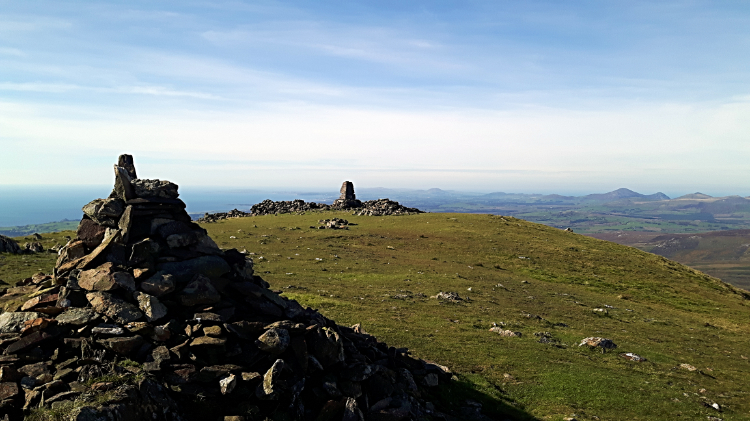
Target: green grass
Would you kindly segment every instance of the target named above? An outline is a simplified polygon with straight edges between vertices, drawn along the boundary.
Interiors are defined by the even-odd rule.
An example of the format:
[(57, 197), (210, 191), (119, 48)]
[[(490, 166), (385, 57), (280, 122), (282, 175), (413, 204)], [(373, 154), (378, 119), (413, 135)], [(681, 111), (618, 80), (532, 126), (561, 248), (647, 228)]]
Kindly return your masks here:
[[(449, 365), (461, 378), (445, 399), (456, 404), (470, 395), (485, 402), (484, 408), (498, 415), (516, 409), (539, 419), (559, 419), (576, 414), (577, 419), (639, 420), (704, 418), (715, 414), (726, 420), (750, 419), (747, 382), (750, 348), (745, 338), (750, 331), (746, 322), (750, 303), (743, 292), (701, 273), (658, 256), (630, 248), (507, 217), (472, 214), (428, 214), (400, 217), (357, 217), (345, 213), (333, 214), (357, 224), (345, 231), (288, 228), (316, 226), (320, 213), (234, 219), (204, 226), (220, 246), (255, 252), (256, 272), (287, 296), (315, 308), (342, 324), (362, 323), (365, 329), (394, 346), (407, 346), (415, 356)], [(586, 336), (607, 336), (620, 346), (616, 351), (605, 354), (576, 346)], [(493, 322), (503, 322), (524, 334), (522, 338), (503, 338), (487, 330)], [(429, 298), (441, 291), (453, 291), (471, 299), (454, 305)], [(546, 331), (560, 341), (559, 347), (538, 343), (534, 333)], [(618, 357), (619, 352), (635, 352), (650, 361), (636, 364)], [(702, 405), (702, 395), (724, 407), (722, 415)], [(611, 304), (608, 316), (599, 316), (592, 309)], [(685, 362), (700, 369), (693, 373), (675, 368)], [(526, 314), (539, 315), (542, 319), (528, 318)]]
[(74, 221), (65, 220), (61, 221), (38, 224), (34, 224), (21, 226), (5, 227), (0, 227), (0, 235), (3, 235), (11, 237), (23, 236), (30, 235), (34, 233), (41, 233), (39, 234), (74, 230), (77, 228), (79, 221)]
[[(0, 291), (14, 284), (39, 272), (51, 273), (57, 258), (55, 253), (46, 253), (13, 255), (8, 253), (0, 253)], [(14, 239), (21, 245), (27, 242), (39, 241), (47, 250), (57, 244), (63, 245), (67, 243), (66, 235), (73, 237), (76, 235), (74, 231), (62, 231), (62, 232), (43, 234), (41, 240), (37, 240), (30, 237), (15, 237)]]

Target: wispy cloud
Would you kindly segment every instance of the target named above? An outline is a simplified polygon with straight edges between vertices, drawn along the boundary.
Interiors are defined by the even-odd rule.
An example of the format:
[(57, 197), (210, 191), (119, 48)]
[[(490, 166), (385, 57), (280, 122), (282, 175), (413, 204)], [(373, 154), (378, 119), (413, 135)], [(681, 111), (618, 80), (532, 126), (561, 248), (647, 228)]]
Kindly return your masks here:
[(70, 84), (34, 83), (0, 83), (0, 91), (34, 92), (60, 94), (76, 91), (82, 91), (109, 94), (135, 94), (156, 96), (179, 97), (186, 97), (215, 100), (221, 99), (221, 97), (206, 93), (176, 90), (160, 86), (133, 86), (103, 87), (85, 86)]

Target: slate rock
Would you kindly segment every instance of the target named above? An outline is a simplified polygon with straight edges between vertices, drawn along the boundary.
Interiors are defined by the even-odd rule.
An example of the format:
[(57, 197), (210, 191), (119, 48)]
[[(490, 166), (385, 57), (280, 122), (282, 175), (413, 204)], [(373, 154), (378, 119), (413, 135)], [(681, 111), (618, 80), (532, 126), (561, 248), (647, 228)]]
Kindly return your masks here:
[(97, 340), (98, 343), (118, 354), (125, 356), (129, 356), (134, 350), (144, 344), (144, 338), (139, 335), (127, 337), (116, 337)]
[(218, 303), (221, 299), (219, 293), (213, 285), (210, 279), (202, 275), (197, 275), (181, 292), (178, 297), (179, 300), (182, 305), (189, 307), (201, 304), (211, 304)]
[(78, 277), (78, 283), (79, 287), (89, 291), (110, 291), (119, 287), (112, 276), (115, 270), (114, 266), (111, 262), (107, 262), (96, 268), (88, 270), (81, 271)]
[(106, 292), (94, 292), (86, 294), (86, 296), (92, 306), (97, 313), (103, 314), (114, 319), (119, 323), (124, 324), (135, 321), (144, 316), (143, 314), (136, 306)]
[(176, 282), (189, 282), (197, 274), (201, 274), (209, 278), (218, 278), (225, 274), (229, 273), (231, 269), (226, 260), (218, 256), (204, 256), (180, 262), (170, 262), (157, 265), (156, 270), (173, 275)]
[(2, 382), (0, 385), (0, 400), (11, 399), (18, 395), (20, 391), (16, 382)]
[(167, 307), (163, 304), (154, 296), (139, 291), (135, 291), (134, 297), (137, 301), (141, 310), (145, 315), (149, 322), (160, 319), (166, 316), (168, 311)]
[(156, 297), (160, 297), (174, 291), (175, 287), (174, 276), (164, 272), (157, 272), (151, 277), (140, 283), (140, 288), (144, 291)]
[(107, 227), (99, 224), (93, 220), (85, 216), (81, 221), (77, 229), (77, 236), (84, 244), (87, 248), (94, 248), (100, 244), (104, 237)]
[(277, 359), (264, 375), (263, 381), (256, 390), (256, 394), (260, 399), (269, 400), (273, 400), (278, 399), (280, 395), (289, 389), (292, 370), (282, 359)]
[(109, 227), (117, 227), (120, 216), (122, 215), (125, 209), (125, 204), (123, 200), (115, 198), (109, 198), (107, 199), (96, 199), (86, 205), (82, 208), (83, 212), (92, 220), (101, 225)]
[(290, 344), (290, 336), (287, 330), (272, 328), (267, 330), (257, 339), (255, 343), (261, 350), (274, 355), (278, 355), (284, 352)]

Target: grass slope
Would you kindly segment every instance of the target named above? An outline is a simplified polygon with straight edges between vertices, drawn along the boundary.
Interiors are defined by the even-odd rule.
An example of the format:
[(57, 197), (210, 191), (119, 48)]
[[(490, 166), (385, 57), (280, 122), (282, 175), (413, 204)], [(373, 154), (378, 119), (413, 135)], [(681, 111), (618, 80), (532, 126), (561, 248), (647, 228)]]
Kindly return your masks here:
[[(485, 412), (500, 420), (505, 413), (515, 418), (562, 420), (573, 415), (580, 420), (645, 420), (702, 419), (715, 415), (727, 421), (750, 419), (748, 319), (750, 304), (747, 293), (667, 259), (627, 247), (508, 217), (471, 214), (427, 214), (397, 217), (358, 217), (343, 213), (310, 213), (236, 219), (203, 225), (220, 246), (255, 252), (256, 272), (289, 297), (313, 307), (342, 324), (362, 323), (365, 329), (391, 345), (408, 347), (414, 355), (450, 366), (461, 380), (449, 389), (443, 389), (439, 404), (459, 406), (468, 398), (483, 402)], [(612, 339), (619, 346), (616, 352), (603, 353), (576, 346), (582, 337), (600, 336)], [(343, 217), (358, 225), (339, 231), (310, 229), (320, 218)], [(519, 338), (504, 338), (488, 330), (494, 321), (524, 334)], [(21, 256), (4, 256), (0, 278), (9, 279), (6, 268), (16, 268), (15, 276), (31, 266), (12, 266)], [(457, 291), (465, 300), (455, 304), (429, 298), (441, 291)], [(617, 356), (621, 352), (633, 352), (649, 359), (637, 364)], [(558, 343), (540, 344), (535, 332), (548, 332)], [(717, 402), (723, 414), (703, 405)], [(683, 363), (698, 368), (693, 372), (678, 367)], [(606, 315), (592, 309), (610, 307)]]

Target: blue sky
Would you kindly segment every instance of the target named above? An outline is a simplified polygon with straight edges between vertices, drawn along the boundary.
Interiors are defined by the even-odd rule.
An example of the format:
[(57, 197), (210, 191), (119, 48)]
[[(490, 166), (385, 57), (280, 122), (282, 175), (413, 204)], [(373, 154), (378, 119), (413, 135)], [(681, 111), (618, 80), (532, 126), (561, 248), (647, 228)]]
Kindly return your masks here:
[(750, 12), (750, 3), (735, 1), (592, 2), (534, 1), (368, 1), (240, 2), (238, 1), (0, 2), (0, 184), (110, 184), (111, 166), (119, 153), (134, 153), (141, 177), (170, 179), (181, 184), (242, 186), (252, 188), (321, 188), (349, 179), (362, 187), (439, 188), (479, 191), (590, 193), (627, 187), (644, 192), (731, 194), (750, 195)]

